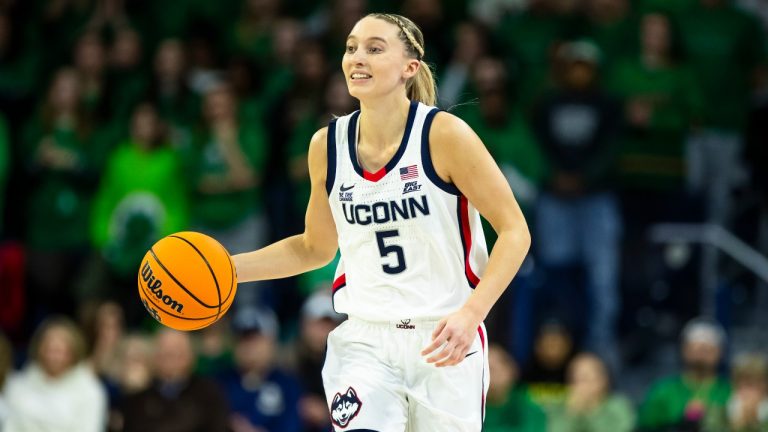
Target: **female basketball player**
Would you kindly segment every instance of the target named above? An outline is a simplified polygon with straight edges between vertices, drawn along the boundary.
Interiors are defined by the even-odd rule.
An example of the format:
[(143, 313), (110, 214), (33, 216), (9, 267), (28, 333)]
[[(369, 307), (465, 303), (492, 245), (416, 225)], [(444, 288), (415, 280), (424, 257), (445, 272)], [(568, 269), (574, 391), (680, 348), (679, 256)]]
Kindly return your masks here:
[[(342, 67), (350, 94), (360, 101), (361, 110), (336, 119), (313, 136), (308, 153), (312, 187), (304, 232), (259, 250), (234, 256), (239, 282), (292, 276), (327, 264), (341, 249), (341, 258), (333, 285), (335, 309), (351, 317), (329, 335), (323, 380), (333, 423), (338, 429), (362, 431), (480, 431), (488, 382), (485, 330), (482, 321), (512, 279), (527, 252), (530, 241), (528, 229), (507, 182), (475, 133), (461, 120), (435, 108), (435, 84), (424, 58), (423, 34), (410, 20), (398, 15), (372, 14), (359, 21), (348, 36)], [(487, 218), (499, 235), (492, 256), (488, 259), (478, 211)]]

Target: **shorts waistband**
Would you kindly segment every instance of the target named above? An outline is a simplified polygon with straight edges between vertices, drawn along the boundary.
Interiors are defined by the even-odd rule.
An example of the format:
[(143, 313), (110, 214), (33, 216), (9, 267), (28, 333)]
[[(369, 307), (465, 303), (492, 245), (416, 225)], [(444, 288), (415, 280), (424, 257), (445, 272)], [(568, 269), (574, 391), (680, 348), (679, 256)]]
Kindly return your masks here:
[(349, 316), (349, 320), (356, 323), (375, 327), (396, 329), (405, 330), (428, 329), (434, 329), (440, 321), (440, 318), (406, 318), (383, 321), (372, 321), (353, 316)]

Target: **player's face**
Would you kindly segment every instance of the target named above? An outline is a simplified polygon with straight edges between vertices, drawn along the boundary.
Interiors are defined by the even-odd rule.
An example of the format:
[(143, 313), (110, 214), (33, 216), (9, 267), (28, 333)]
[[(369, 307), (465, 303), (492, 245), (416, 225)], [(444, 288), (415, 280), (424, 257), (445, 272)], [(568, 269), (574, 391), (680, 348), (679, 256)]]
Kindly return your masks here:
[(388, 94), (400, 87), (404, 87), (407, 79), (415, 75), (419, 64), (418, 60), (408, 57), (404, 43), (398, 37), (400, 30), (397, 26), (384, 20), (371, 17), (366, 17), (356, 23), (347, 40), (345, 51), (342, 62), (342, 67), (350, 94), (358, 99), (376, 97)]

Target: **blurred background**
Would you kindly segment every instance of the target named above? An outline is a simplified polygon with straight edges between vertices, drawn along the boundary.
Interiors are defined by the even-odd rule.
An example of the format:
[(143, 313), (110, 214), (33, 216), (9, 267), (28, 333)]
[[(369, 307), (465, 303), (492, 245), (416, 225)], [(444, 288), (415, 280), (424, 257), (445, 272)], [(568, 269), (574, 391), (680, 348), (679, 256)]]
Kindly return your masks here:
[[(768, 0), (173, 0), (0, 0), (0, 429), (4, 431), (329, 431), (330, 424), (320, 376), (327, 334), (344, 318), (334, 313), (329, 292), (334, 265), (300, 277), (240, 286), (234, 308), (220, 323), (198, 332), (180, 333), (162, 329), (141, 307), (134, 280), (143, 254), (159, 237), (185, 229), (216, 236), (232, 254), (247, 251), (301, 231), (309, 190), (306, 155), (310, 136), (333, 117), (357, 110), (339, 70), (345, 38), (356, 21), (370, 11), (401, 13), (420, 25), (426, 40), (426, 60), (436, 69), (440, 107), (462, 118), (476, 131), (503, 170), (525, 213), (533, 235), (532, 252), (488, 319), (492, 373), (487, 405), (486, 431), (768, 431), (768, 11)], [(489, 244), (496, 238), (486, 225)]]

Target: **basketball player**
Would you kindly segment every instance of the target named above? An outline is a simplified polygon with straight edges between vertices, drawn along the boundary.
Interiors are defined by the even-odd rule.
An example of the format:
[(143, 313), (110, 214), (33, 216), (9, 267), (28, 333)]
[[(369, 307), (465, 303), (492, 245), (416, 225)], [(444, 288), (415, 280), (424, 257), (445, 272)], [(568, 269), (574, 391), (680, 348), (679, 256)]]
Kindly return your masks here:
[[(348, 37), (342, 67), (350, 94), (360, 101), (361, 110), (335, 120), (312, 137), (308, 154), (312, 187), (304, 232), (256, 251), (234, 256), (239, 282), (286, 277), (323, 266), (333, 259), (339, 247), (342, 253), (333, 288), (335, 309), (351, 317), (331, 333), (322, 375), (331, 418), (337, 431), (481, 431), (488, 380), (487, 343), (483, 321), (518, 269), (531, 243), (527, 226), (507, 182), (475, 133), (460, 119), (435, 108), (435, 84), (424, 58), (424, 43), (421, 31), (408, 19), (398, 15), (371, 14), (357, 22)], [(489, 260), (478, 211), (486, 217), (500, 236)]]

